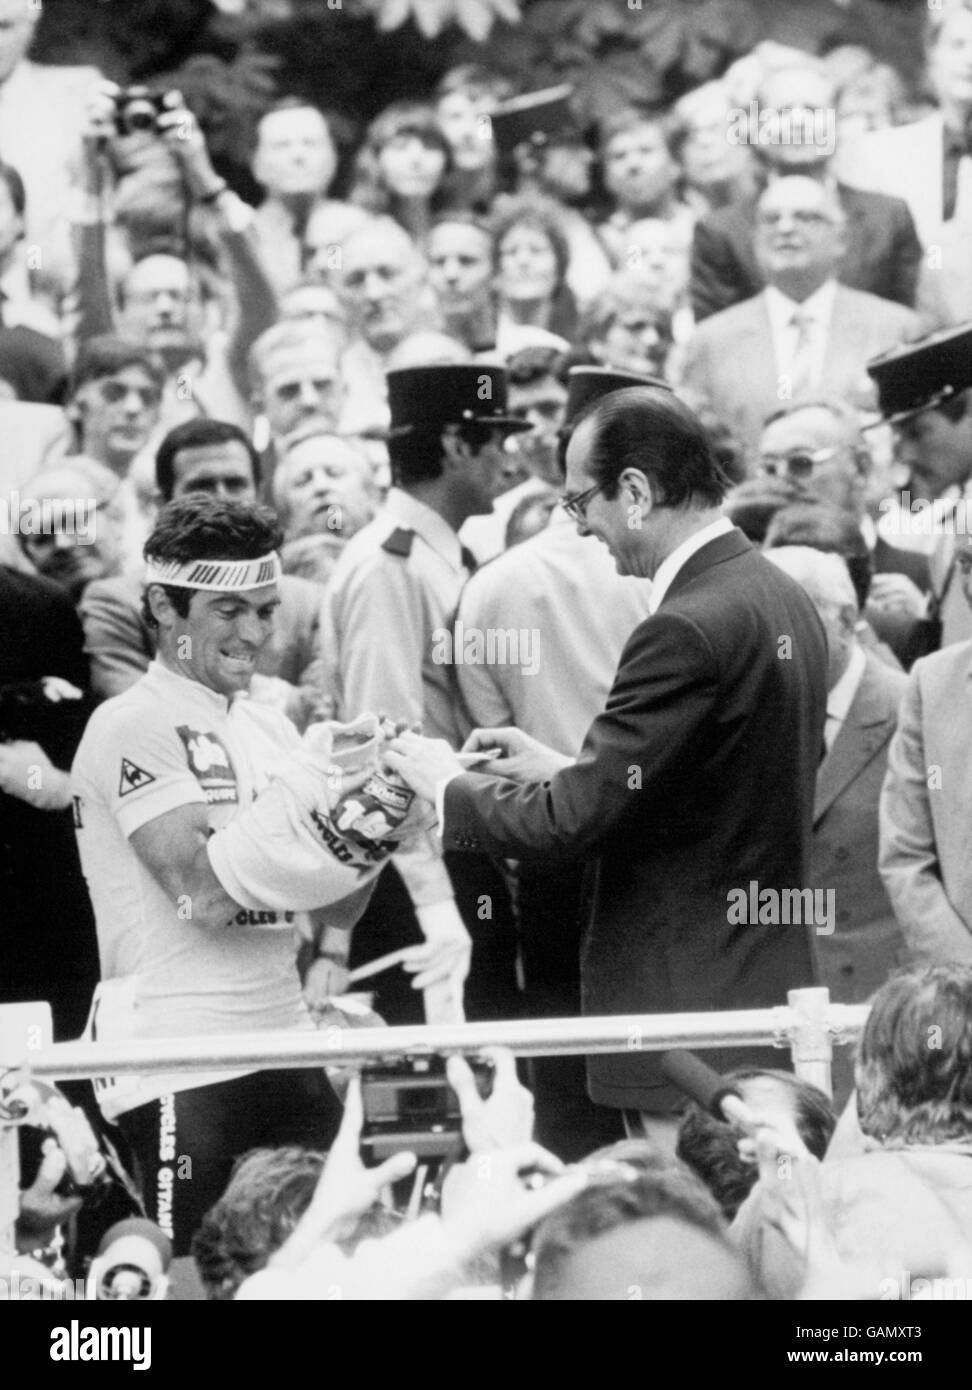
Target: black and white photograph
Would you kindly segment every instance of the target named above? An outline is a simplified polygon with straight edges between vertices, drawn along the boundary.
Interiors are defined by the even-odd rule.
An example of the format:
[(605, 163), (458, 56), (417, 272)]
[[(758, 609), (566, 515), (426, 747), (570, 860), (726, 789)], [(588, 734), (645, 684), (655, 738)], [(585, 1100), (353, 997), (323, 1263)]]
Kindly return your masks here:
[(147, 1305), (257, 1301), (248, 1334), (286, 1365), (279, 1321), (305, 1302), (606, 1301), (759, 1305), (676, 1315), (679, 1343), (755, 1341), (753, 1368), (785, 1375), (803, 1362), (922, 1365), (959, 1351), (960, 1321), (911, 1306), (972, 1295), (972, 0), (0, 0), (0, 1302), (47, 1304), (18, 1331), (26, 1377), (65, 1361), (176, 1376), (207, 1315)]

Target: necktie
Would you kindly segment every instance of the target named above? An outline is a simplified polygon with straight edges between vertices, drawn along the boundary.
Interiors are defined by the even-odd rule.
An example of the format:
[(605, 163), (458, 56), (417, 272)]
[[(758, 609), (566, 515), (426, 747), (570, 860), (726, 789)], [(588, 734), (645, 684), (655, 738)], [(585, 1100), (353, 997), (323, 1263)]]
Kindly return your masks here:
[(791, 319), (791, 325), (795, 330), (795, 344), (791, 361), (791, 399), (795, 400), (812, 394), (813, 384), (812, 332), (813, 326), (813, 317), (798, 307)]
[(478, 567), (478, 563), (475, 557), (469, 548), (463, 545), (461, 548), (461, 562), (463, 566), (471, 575), (475, 572)]

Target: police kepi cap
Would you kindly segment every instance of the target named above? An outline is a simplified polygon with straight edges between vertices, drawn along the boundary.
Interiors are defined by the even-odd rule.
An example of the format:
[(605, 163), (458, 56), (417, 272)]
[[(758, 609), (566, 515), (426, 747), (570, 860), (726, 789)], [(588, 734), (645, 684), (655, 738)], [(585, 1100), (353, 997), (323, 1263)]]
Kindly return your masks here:
[(529, 142), (539, 147), (560, 140), (577, 140), (580, 132), (569, 105), (572, 88), (568, 85), (560, 85), (513, 98), (498, 105), (491, 114), (492, 133), (497, 149), (504, 153), (510, 153), (521, 144)]
[(922, 411), (936, 407), (972, 386), (972, 322), (939, 330), (919, 340), (897, 346), (867, 363), (867, 371), (877, 385), (879, 411), (887, 423), (898, 423)]
[(407, 368), (388, 372), (387, 377), (391, 424), (387, 437), (395, 438), (419, 429), (437, 429), (449, 424), (479, 424), (509, 433), (529, 430), (529, 422), (509, 414), (507, 399), (507, 373), (502, 367), (474, 364), (445, 364)]
[(569, 429), (584, 410), (603, 397), (616, 391), (638, 386), (652, 386), (671, 391), (671, 384), (658, 377), (600, 367), (578, 366), (568, 372), (567, 395), (563, 429)]

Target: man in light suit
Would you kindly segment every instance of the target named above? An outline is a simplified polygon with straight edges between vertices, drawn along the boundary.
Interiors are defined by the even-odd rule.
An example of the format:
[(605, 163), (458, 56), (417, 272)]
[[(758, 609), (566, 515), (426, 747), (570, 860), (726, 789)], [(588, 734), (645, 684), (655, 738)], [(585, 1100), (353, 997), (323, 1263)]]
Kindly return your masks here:
[(869, 357), (918, 332), (918, 318), (905, 307), (836, 283), (846, 241), (846, 219), (834, 192), (816, 180), (795, 174), (775, 181), (760, 196), (755, 247), (768, 286), (758, 295), (702, 322), (688, 343), (683, 382), (701, 397), (752, 454), (764, 421), (784, 402), (837, 397), (859, 406), (869, 402), (871, 388), (864, 366)]
[[(972, 963), (972, 858), (969, 854), (969, 826), (972, 815), (972, 641), (952, 645), (914, 663), (900, 709), (898, 730), (890, 746), (887, 775), (880, 802), (880, 870), (906, 941), (909, 955), (916, 964)], [(972, 548), (967, 537), (962, 537), (955, 558), (956, 578), (967, 603), (972, 604)]]
[[(822, 981), (836, 1003), (859, 1003), (868, 999), (904, 959), (903, 940), (878, 870), (878, 801), (887, 766), (887, 752), (907, 678), (859, 644), (856, 630), (860, 613), (847, 564), (839, 555), (797, 545), (769, 550), (766, 556), (804, 587), (824, 625), (828, 642), (828, 692), (825, 737), (826, 754), (818, 770), (814, 811), (811, 883), (814, 889), (835, 892), (835, 931), (815, 936)], [(835, 1103), (839, 1109), (853, 1088), (852, 1061), (848, 1049), (837, 1049), (834, 1059), (833, 1080)]]
[[(832, 78), (808, 55), (805, 63), (780, 68), (766, 75), (757, 96), (761, 110), (804, 110), (814, 113), (814, 132), (820, 132), (820, 145), (780, 142), (750, 146), (763, 167), (766, 183), (789, 174), (803, 174), (833, 188), (847, 220), (847, 239), (838, 273), (841, 284), (913, 306), (922, 250), (908, 206), (902, 197), (891, 197), (835, 179), (836, 150), (824, 135), (826, 117), (833, 112), (836, 96)], [(766, 281), (755, 254), (754, 242), (758, 189), (701, 218), (695, 229), (691, 261), (691, 304), (697, 322), (758, 293)]]
[(876, 131), (860, 139), (841, 166), (845, 178), (861, 187), (906, 199), (923, 243), (927, 249), (941, 244), (943, 225), (956, 218), (967, 221), (972, 213), (972, 151), (969, 134), (972, 111), (972, 3), (968, 0), (951, 0), (928, 6), (926, 37), (927, 75), (939, 109), (930, 115), (906, 125)]
[[(592, 1015), (763, 1007), (815, 978), (809, 926), (772, 926), (733, 914), (734, 889), (755, 882), (774, 891), (803, 888), (808, 870), (814, 782), (823, 739), (827, 641), (803, 589), (768, 563), (720, 513), (727, 483), (699, 420), (672, 392), (649, 386), (611, 393), (580, 420), (567, 446), (567, 508), (582, 532), (607, 544), (619, 573), (653, 579), (650, 613), (626, 643), (606, 708), (591, 725), (576, 763), (514, 730), (473, 732), (469, 746), (501, 746), (505, 755), (488, 765), (490, 775), (468, 774), (446, 744), (405, 733), (391, 746), (387, 759), (423, 797), (437, 800), (442, 838), (446, 848), (594, 861), (594, 887), (581, 955), (583, 1010)], [(673, 1144), (676, 1095), (660, 1075), (657, 1055), (634, 1047), (622, 1054), (589, 1058), (588, 1082), (592, 1100), (625, 1111), (631, 1132), (649, 1131)], [(740, 1065), (736, 1050), (711, 1054), (715, 1066)], [(767, 1050), (753, 1049), (743, 1064), (770, 1065)]]

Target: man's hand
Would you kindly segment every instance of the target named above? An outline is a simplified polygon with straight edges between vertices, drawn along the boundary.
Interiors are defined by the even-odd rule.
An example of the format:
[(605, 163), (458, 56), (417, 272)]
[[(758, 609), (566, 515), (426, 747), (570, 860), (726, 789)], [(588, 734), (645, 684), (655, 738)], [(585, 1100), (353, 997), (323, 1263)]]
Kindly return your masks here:
[(516, 728), (499, 729), (476, 729), (469, 736), (462, 749), (463, 754), (481, 749), (500, 748), (502, 756), (489, 762), (477, 765), (475, 771), (508, 778), (523, 783), (546, 782), (557, 772), (573, 763), (573, 759), (558, 753)]
[(349, 981), (349, 968), (346, 960), (342, 961), (325, 957), (318, 957), (311, 963), (304, 978), (303, 993), (305, 1002), (312, 1015), (320, 1014), (326, 1011), (330, 1000), (346, 992)]
[(69, 774), (54, 767), (44, 750), (34, 741), (16, 740), (0, 745), (0, 790), (23, 801), (38, 810), (64, 810), (71, 802)]
[(431, 739), (406, 730), (393, 740), (383, 751), (383, 761), (404, 779), (412, 789), (429, 802), (434, 804), (436, 789), (441, 781), (462, 774), (465, 770), (446, 740)]
[(51, 1094), (44, 1102), (39, 1116), (55, 1135), (44, 1140), (42, 1162), (32, 1186), (20, 1194), (20, 1213), (15, 1227), (18, 1249), (29, 1250), (49, 1243), (56, 1227), (73, 1215), (83, 1204), (83, 1196), (62, 1197), (55, 1190), (67, 1171), (78, 1186), (85, 1187), (102, 1174), (105, 1165), (94, 1134), (84, 1113), (58, 1094)]
[(160, 138), (177, 159), (183, 171), (190, 194), (196, 198), (204, 198), (222, 185), (223, 181), (213, 168), (203, 135), (194, 116), (185, 105), (179, 92), (168, 93), (171, 106), (158, 117), (157, 128)]
[(473, 1072), (464, 1058), (458, 1055), (450, 1057), (447, 1062), (447, 1077), (459, 1100), (463, 1121), (463, 1135), (470, 1153), (476, 1153), (529, 1144), (532, 1138), (534, 1119), (534, 1100), (531, 1092), (520, 1084), (516, 1074), (515, 1058), (508, 1049), (496, 1047), (484, 1050), (482, 1055), (494, 1065), (493, 1089), (489, 1098), (484, 1100), (479, 1093)]
[[(457, 1243), (460, 1260), (468, 1260), (485, 1253), (498, 1250), (524, 1235), (553, 1211), (575, 1197), (587, 1184), (588, 1176), (583, 1168), (565, 1169), (561, 1161), (538, 1145), (532, 1143), (474, 1155), (466, 1162), (451, 1169), (444, 1182), (442, 1197), (442, 1222)], [(543, 1173), (549, 1180), (534, 1191), (523, 1183), (527, 1173)]]
[(44, 1140), (42, 1147), (43, 1159), (32, 1186), (20, 1193), (20, 1210), (15, 1229), (15, 1236), (18, 1249), (25, 1252), (48, 1245), (53, 1238), (56, 1228), (80, 1210), (84, 1198), (80, 1196), (63, 1197), (55, 1191), (68, 1169), (67, 1158), (55, 1139), (50, 1137)]
[(319, 1244), (339, 1240), (351, 1224), (380, 1198), (387, 1187), (410, 1174), (416, 1166), (416, 1156), (410, 1153), (398, 1153), (374, 1169), (365, 1168), (358, 1153), (363, 1119), (363, 1105), (360, 1076), (352, 1077), (345, 1099), (343, 1119), (337, 1136), (332, 1146), (310, 1205), (288, 1240), (270, 1259), (267, 1267), (297, 1270)]
[(889, 615), (919, 619), (926, 617), (928, 608), (928, 598), (908, 576), (900, 573), (880, 573), (873, 576), (868, 597), (868, 604)]
[(458, 989), (461, 998), (461, 986), (469, 974), (472, 946), (471, 939), (453, 899), (443, 903), (416, 907), (416, 915), (426, 942), (404, 950), (402, 958), (403, 968), (414, 975), (413, 988), (424, 989), (447, 980)]

